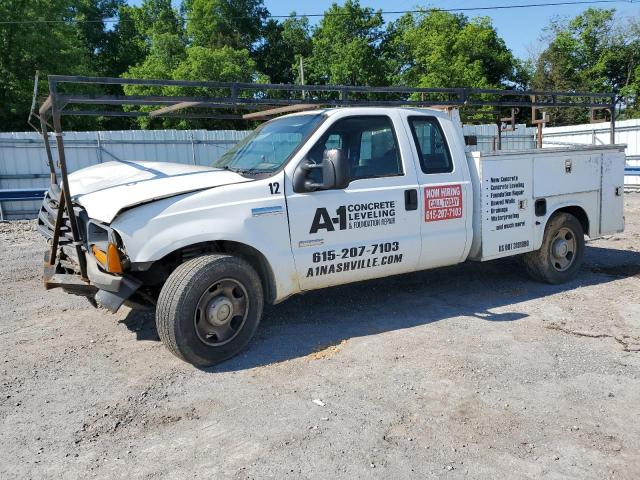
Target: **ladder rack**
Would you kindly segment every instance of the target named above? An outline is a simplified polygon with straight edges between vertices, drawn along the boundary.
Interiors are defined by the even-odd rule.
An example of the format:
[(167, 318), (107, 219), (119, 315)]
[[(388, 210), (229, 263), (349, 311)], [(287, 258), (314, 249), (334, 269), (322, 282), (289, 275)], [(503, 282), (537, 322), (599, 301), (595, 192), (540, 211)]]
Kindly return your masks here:
[[(264, 120), (279, 114), (329, 107), (363, 106), (460, 108), (462, 112), (490, 115), (499, 123), (505, 120), (502, 116), (508, 111), (514, 123), (517, 109), (528, 108), (532, 110), (532, 122), (541, 126), (543, 120), (536, 118), (536, 111), (545, 108), (588, 108), (592, 119), (595, 111), (608, 111), (611, 125), (611, 143), (615, 143), (615, 110), (617, 98), (613, 93), (530, 91), (460, 88), (422, 88), (379, 86), (306, 85), (174, 80), (48, 75), (49, 94), (36, 112), (38, 74), (36, 74), (33, 103), (28, 121), (43, 137), (50, 173), (51, 184), (57, 189), (58, 179), (57, 163), (61, 179), (60, 210), (66, 210), (79, 263), (82, 278), (87, 280), (83, 248), (83, 233), (79, 230), (70, 192), (64, 146), (62, 116), (88, 116), (202, 119), (245, 121)], [(63, 216), (60, 211), (54, 230), (52, 246), (48, 261), (52, 267), (56, 262), (56, 252)], [(152, 95), (112, 93), (126, 91), (127, 87), (153, 91)], [(57, 149), (57, 162), (54, 161), (49, 136), (50, 128), (54, 133)]]

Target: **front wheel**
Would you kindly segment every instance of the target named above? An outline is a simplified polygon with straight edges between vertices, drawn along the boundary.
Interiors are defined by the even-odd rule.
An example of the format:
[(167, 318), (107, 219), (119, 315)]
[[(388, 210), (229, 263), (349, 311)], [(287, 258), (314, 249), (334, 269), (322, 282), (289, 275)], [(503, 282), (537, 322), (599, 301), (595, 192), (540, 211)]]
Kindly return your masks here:
[(213, 254), (198, 257), (181, 264), (168, 278), (159, 295), (156, 313), (156, 322), (159, 336), (167, 348), (178, 357), (199, 367), (215, 365), (233, 356), (243, 349), (255, 333), (261, 318), (263, 307), (263, 291), (259, 276), (247, 262), (237, 257), (221, 254)]
[(528, 272), (534, 279), (553, 284), (563, 283), (570, 280), (580, 268), (583, 258), (585, 245), (583, 228), (580, 222), (573, 215), (566, 213), (557, 213), (552, 216), (547, 223), (541, 248), (538, 250), (524, 255), (524, 263)]

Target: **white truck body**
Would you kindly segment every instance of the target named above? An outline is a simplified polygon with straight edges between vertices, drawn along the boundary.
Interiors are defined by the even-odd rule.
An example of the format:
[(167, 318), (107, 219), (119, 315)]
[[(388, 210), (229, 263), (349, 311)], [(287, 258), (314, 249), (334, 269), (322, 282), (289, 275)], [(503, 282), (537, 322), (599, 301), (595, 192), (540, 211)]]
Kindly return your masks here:
[[(430, 109), (351, 107), (300, 113), (279, 118), (264, 125), (314, 121), (314, 125), (280, 161), (281, 165), (266, 174), (252, 174), (246, 171), (149, 162), (106, 163), (75, 172), (68, 177), (73, 201), (84, 213), (88, 281), (98, 292), (95, 300), (114, 311), (139, 288), (167, 289), (172, 272), (192, 257), (219, 252), (242, 258), (260, 275), (265, 302), (276, 303), (296, 293), (363, 280), (452, 265), (469, 260), (482, 261), (543, 250), (557, 256), (559, 272), (571, 263), (573, 254), (582, 257), (583, 233), (593, 238), (624, 230), (623, 199), (624, 146), (592, 146), (483, 154), (467, 151), (460, 125), (443, 112)], [(337, 166), (350, 162), (345, 185), (336, 180), (331, 188), (311, 180), (315, 165), (326, 164), (337, 170), (322, 170), (322, 176), (340, 177)], [(289, 139), (257, 132), (262, 139), (259, 162), (283, 156), (276, 153)], [(561, 211), (578, 220), (556, 239), (548, 240), (547, 226)], [(238, 300), (227, 294), (211, 299), (211, 314), (223, 317)], [(229, 356), (227, 351), (216, 355), (183, 353), (171, 347), (174, 353), (195, 363), (207, 364)], [(98, 256), (104, 254), (106, 241), (120, 252), (121, 261), (115, 274)], [(73, 252), (63, 245), (61, 257), (68, 262), (55, 271), (69, 273), (68, 261), (73, 262)], [(55, 210), (43, 204), (41, 219)], [(360, 129), (355, 141), (347, 128)], [(324, 161), (327, 154), (343, 160)], [(172, 312), (161, 315), (173, 322)], [(324, 151), (321, 163), (316, 154)], [(581, 241), (571, 238), (574, 231)]]
[[(455, 264), (469, 259), (484, 261), (539, 249), (547, 220), (557, 209), (571, 207), (582, 209), (588, 220), (588, 235), (592, 238), (623, 231), (622, 195), (624, 155), (622, 146), (599, 146), (489, 153), (467, 152), (460, 127), (438, 110), (373, 108), (360, 107), (322, 111), (328, 117), (282, 169), (268, 178), (251, 179), (233, 172), (175, 164), (110, 162), (76, 172), (69, 177), (75, 201), (87, 209), (88, 217), (108, 224), (121, 235), (129, 260), (136, 265), (157, 261), (174, 251), (197, 243), (222, 240), (241, 243), (259, 251), (268, 262), (276, 287), (272, 301), (277, 302), (295, 293), (361, 280)], [(392, 121), (399, 148), (403, 175), (352, 180), (346, 189), (294, 193), (291, 184), (295, 169), (312, 147), (337, 120), (355, 116), (388, 116)], [(439, 120), (454, 164), (452, 172), (427, 174), (418, 167), (416, 147), (407, 126), (408, 116), (429, 116)], [(413, 189), (418, 191), (418, 209), (406, 211), (404, 192)], [(546, 199), (546, 214), (535, 216), (535, 200)], [(343, 225), (337, 220), (341, 206), (346, 209)], [(310, 232), (314, 220), (322, 222), (318, 231)]]

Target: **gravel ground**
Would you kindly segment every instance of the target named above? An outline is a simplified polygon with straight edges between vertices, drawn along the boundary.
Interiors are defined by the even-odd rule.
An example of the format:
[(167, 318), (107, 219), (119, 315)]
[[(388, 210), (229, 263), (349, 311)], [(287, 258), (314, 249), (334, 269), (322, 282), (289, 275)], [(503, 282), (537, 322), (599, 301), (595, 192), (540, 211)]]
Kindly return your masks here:
[(30, 222), (0, 223), (0, 478), (381, 478), (640, 479), (640, 195), (626, 196), (626, 233), (589, 243), (584, 267), (575, 281), (559, 287), (529, 281), (513, 261), (471, 264), (331, 289), (301, 296), (267, 309), (257, 337), (243, 354), (211, 370), (198, 370), (174, 358), (159, 342), (151, 314), (123, 309), (115, 316), (92, 308), (85, 299), (42, 289), (40, 274), (44, 243)]

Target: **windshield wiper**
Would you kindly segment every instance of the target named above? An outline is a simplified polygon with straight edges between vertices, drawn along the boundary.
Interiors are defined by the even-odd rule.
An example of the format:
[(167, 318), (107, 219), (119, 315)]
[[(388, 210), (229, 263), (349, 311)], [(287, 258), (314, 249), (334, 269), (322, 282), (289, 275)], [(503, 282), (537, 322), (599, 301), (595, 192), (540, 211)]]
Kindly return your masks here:
[(216, 167), (218, 168), (240, 174), (256, 174), (267, 173), (271, 173), (275, 170), (269, 169), (247, 168), (236, 168), (226, 165), (222, 167)]
[(268, 169), (246, 168), (233, 168), (226, 166), (225, 169), (232, 171), (239, 174), (251, 174), (270, 173), (274, 171), (272, 169)]

